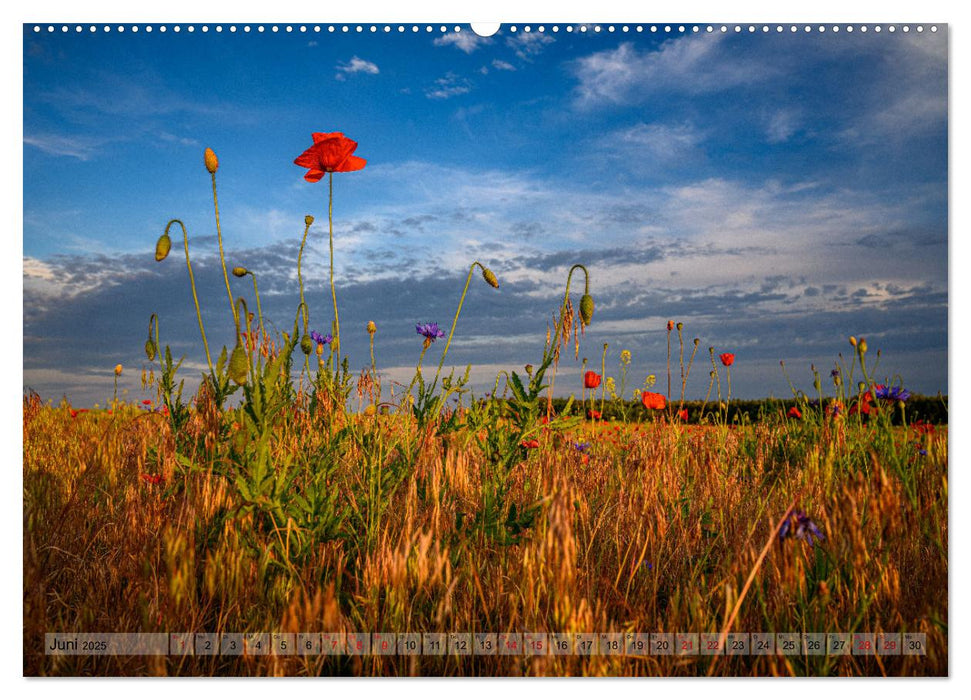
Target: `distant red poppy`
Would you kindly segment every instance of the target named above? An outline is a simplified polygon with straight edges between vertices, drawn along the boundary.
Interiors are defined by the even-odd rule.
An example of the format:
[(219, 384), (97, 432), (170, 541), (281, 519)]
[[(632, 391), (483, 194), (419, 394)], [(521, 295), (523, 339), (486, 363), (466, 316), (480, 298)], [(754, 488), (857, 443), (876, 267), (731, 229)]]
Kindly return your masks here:
[(163, 476), (160, 474), (150, 475), (152, 474), (142, 474), (141, 478), (148, 483), (154, 485), (160, 484), (163, 480)]
[(602, 416), (602, 412), (594, 410), (589, 410), (587, 415), (589, 419), (595, 420), (599, 420)]
[(849, 411), (850, 415), (853, 415), (859, 413), (863, 415), (875, 415), (877, 412), (877, 408), (871, 404), (873, 400), (871, 393), (867, 390), (857, 402), (854, 402)]
[(688, 411), (687, 409), (682, 409), (677, 414), (679, 419), (683, 421), (687, 421), (689, 416)]
[(529, 449), (534, 449), (539, 447), (539, 441), (536, 439), (531, 439), (533, 440), (523, 441), (521, 444), (522, 447)]
[(642, 403), (646, 409), (661, 410), (665, 408), (666, 404), (665, 397), (661, 394), (653, 392), (642, 392), (641, 397)]
[(675, 325), (673, 320), (669, 320), (667, 323), (667, 329), (669, 332), (673, 330)]
[(733, 353), (723, 353), (720, 355), (720, 359), (723, 365), (727, 367), (731, 366), (734, 362), (735, 356)]
[(800, 411), (797, 406), (793, 406), (788, 409), (787, 416), (791, 418), (800, 419), (803, 417)]
[(152, 403), (153, 402), (149, 399), (144, 399), (146, 400), (142, 400), (142, 404), (145, 405), (151, 405)]
[(601, 376), (593, 371), (587, 371), (584, 375), (584, 387), (587, 389), (595, 389), (600, 385), (601, 381)]
[(358, 144), (354, 141), (346, 137), (340, 132), (333, 133), (312, 133), (314, 145), (309, 148), (294, 161), (296, 165), (310, 169), (303, 178), (309, 182), (318, 182), (328, 172), (349, 172), (363, 169), (367, 161), (362, 158), (352, 155)]

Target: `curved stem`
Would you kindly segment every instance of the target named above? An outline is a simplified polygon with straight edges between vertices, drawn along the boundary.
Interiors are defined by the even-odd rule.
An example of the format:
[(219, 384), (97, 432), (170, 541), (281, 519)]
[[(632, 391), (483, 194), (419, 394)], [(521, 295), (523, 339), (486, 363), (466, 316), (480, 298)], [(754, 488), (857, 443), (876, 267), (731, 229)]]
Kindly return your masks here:
[(336, 347), (336, 354), (337, 366), (340, 367), (340, 354), (341, 350), (340, 341), (339, 316), (334, 279), (334, 259), (333, 236), (333, 172), (329, 174), (329, 201), (328, 210), (329, 232), (330, 270), (330, 284), (334, 310), (334, 331), (333, 336), (332, 349)]
[(260, 299), (258, 292), (257, 282), (255, 274), (249, 272), (253, 279), (254, 289), (254, 293), (257, 303), (259, 324), (258, 328), (260, 335), (260, 341), (262, 345), (264, 331), (263, 318)]
[(239, 315), (236, 311), (236, 307), (241, 304), (243, 308), (244, 317), (246, 321), (246, 335), (247, 341), (244, 345), (248, 358), (251, 373), (254, 373), (253, 360), (253, 352), (249, 346), (254, 342), (252, 333), (250, 317), (246, 303), (244, 298), (240, 296), (234, 304), (234, 309), (236, 321), (237, 344), (241, 343), (241, 329), (239, 319)]
[(437, 382), (447, 354), (457, 323), (472, 277), (474, 270), (477, 265), (484, 270), (486, 269), (476, 260), (470, 267), (466, 282), (460, 300), (443, 353), (438, 366), (433, 384)]
[[(188, 244), (187, 232), (183, 222), (177, 219), (173, 219), (167, 225), (165, 229), (165, 234), (168, 234), (169, 228), (176, 223), (181, 227), (183, 233), (187, 267), (199, 326), (202, 338), (204, 344), (205, 352), (211, 376), (215, 376), (212, 365), (210, 353), (200, 309), (195, 282), (190, 260)], [(235, 306), (233, 306), (234, 315), (235, 317)]]
[(235, 304), (231, 290), (226, 266), (224, 257), (221, 233), (215, 173), (211, 174), (217, 236), (221, 266), (234, 320), (238, 322), (238, 317)]
[[(565, 324), (566, 311), (569, 298), (570, 287), (573, 273), (578, 268), (583, 270), (585, 278), (585, 294), (589, 293), (589, 273), (585, 266), (581, 264), (574, 264), (568, 272), (567, 281), (563, 301), (561, 305), (560, 318), (550, 350), (558, 359), (558, 354), (562, 335)], [(548, 395), (547, 406), (547, 418), (550, 418), (552, 411), (552, 400), (555, 383), (558, 360), (554, 363)]]
[(307, 306), (305, 302), (303, 281), (302, 280), (302, 257), (308, 234), (311, 223), (306, 224), (298, 256), (297, 267), (298, 277), (298, 281), (300, 296), (300, 304), (303, 308), (304, 316), (304, 330), (306, 333), (306, 328), (308, 321), (308, 313)]

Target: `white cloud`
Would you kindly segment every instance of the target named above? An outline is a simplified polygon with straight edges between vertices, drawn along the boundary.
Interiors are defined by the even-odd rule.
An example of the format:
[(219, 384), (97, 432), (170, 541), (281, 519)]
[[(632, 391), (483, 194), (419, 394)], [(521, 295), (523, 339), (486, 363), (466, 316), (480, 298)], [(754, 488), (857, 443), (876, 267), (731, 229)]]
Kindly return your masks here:
[(345, 80), (347, 75), (358, 73), (374, 75), (379, 74), (379, 68), (375, 63), (353, 56), (349, 62), (338, 64), (335, 78), (339, 80)]
[(471, 82), (449, 71), (444, 77), (437, 79), (432, 87), (426, 89), (425, 96), (431, 99), (447, 99), (452, 97), (470, 92), (472, 88)]
[(464, 31), (460, 32), (453, 32), (447, 33), (433, 41), (434, 46), (453, 46), (467, 54), (471, 53), (482, 46), (491, 43), (491, 38), (487, 37), (482, 37), (472, 31)]
[(516, 69), (513, 65), (505, 61), (498, 59), (493, 59), (491, 66), (497, 70), (510, 71), (515, 71)]
[(24, 143), (35, 147), (46, 153), (59, 156), (66, 156), (76, 158), (82, 161), (87, 161), (97, 154), (98, 149), (105, 143), (105, 139), (81, 136), (72, 136), (44, 133), (24, 134)]
[(573, 68), (578, 81), (577, 93), (579, 105), (590, 107), (605, 102), (618, 104), (645, 101), (661, 90), (685, 94), (700, 94), (724, 90), (765, 79), (775, 72), (774, 68), (764, 63), (746, 59), (738, 55), (730, 55), (724, 47), (725, 39), (719, 34), (696, 34), (664, 41), (656, 50), (639, 52), (631, 42), (626, 42), (614, 49), (597, 52), (573, 62)]
[(623, 150), (625, 158), (633, 154), (667, 161), (683, 157), (697, 147), (704, 140), (705, 134), (689, 123), (678, 124), (640, 123), (616, 133), (616, 141)]
[(550, 34), (534, 32), (524, 32), (511, 36), (507, 39), (507, 45), (512, 48), (518, 57), (523, 60), (529, 60), (541, 53), (548, 44), (553, 43), (554, 39)]

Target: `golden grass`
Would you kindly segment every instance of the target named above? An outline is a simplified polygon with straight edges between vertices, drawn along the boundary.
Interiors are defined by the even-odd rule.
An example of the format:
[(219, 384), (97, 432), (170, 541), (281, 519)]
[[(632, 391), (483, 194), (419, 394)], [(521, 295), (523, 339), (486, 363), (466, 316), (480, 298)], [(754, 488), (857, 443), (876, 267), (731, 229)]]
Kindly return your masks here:
[[(630, 675), (947, 675), (947, 427), (920, 437), (896, 427), (880, 433), (859, 424), (824, 429), (784, 423), (704, 428), (663, 424), (583, 426), (567, 440), (551, 433), (512, 470), (510, 498), (517, 503), (543, 502), (539, 518), (517, 544), (502, 545), (459, 523), (481, 508), (483, 456), (464, 432), (419, 435), (398, 416), (347, 416), (362, 436), (386, 441), (379, 452), (345, 442), (338, 453), (319, 451), (339, 426), (302, 412), (289, 412), (275, 433), (274, 460), (285, 457), (306, 472), (321, 466), (299, 456), (318, 453), (333, 470), (328, 485), (348, 508), (341, 537), (313, 542), (296, 554), (301, 534), (293, 522), (259, 525), (256, 512), (237, 512), (241, 499), (232, 479), (233, 410), (222, 415), (200, 408), (189, 429), (196, 431), (191, 471), (178, 458), (164, 417), (126, 407), (82, 414), (24, 402), (24, 673), (28, 675), (500, 675), (577, 676)], [(711, 658), (578, 656), (150, 657), (44, 656), (44, 632), (354, 632), (722, 632), (753, 569), (754, 574), (732, 631), (801, 631), (925, 632), (928, 654), (915, 657), (723, 657), (713, 668)], [(794, 498), (827, 535), (816, 550), (801, 540), (774, 541), (758, 567), (756, 563), (774, 527)], [(380, 495), (384, 507), (376, 511), (369, 461), (379, 454), (378, 473), (407, 456), (404, 444), (422, 441), (407, 477)], [(587, 464), (572, 440), (591, 441)], [(163, 474), (165, 482), (152, 486), (142, 474)], [(917, 456), (913, 440), (921, 440), (928, 455)]]

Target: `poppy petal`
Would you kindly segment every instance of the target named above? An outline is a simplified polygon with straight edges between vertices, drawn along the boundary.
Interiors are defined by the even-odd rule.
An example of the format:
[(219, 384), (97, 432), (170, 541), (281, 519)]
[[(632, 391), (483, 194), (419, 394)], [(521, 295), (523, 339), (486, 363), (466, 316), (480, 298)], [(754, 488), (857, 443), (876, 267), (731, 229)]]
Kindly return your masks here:
[(314, 147), (310, 147), (302, 153), (299, 157), (294, 160), (295, 164), (302, 167), (312, 168), (318, 166), (319, 160)]
[(337, 170), (340, 172), (349, 172), (361, 170), (365, 167), (367, 160), (351, 154), (341, 165)]
[(326, 140), (332, 138), (343, 138), (343, 133), (341, 132), (325, 133), (315, 132), (311, 135), (315, 144), (321, 141)]
[(323, 171), (316, 169), (310, 169), (305, 175), (304, 177), (308, 182), (315, 183), (321, 180), (325, 174)]

